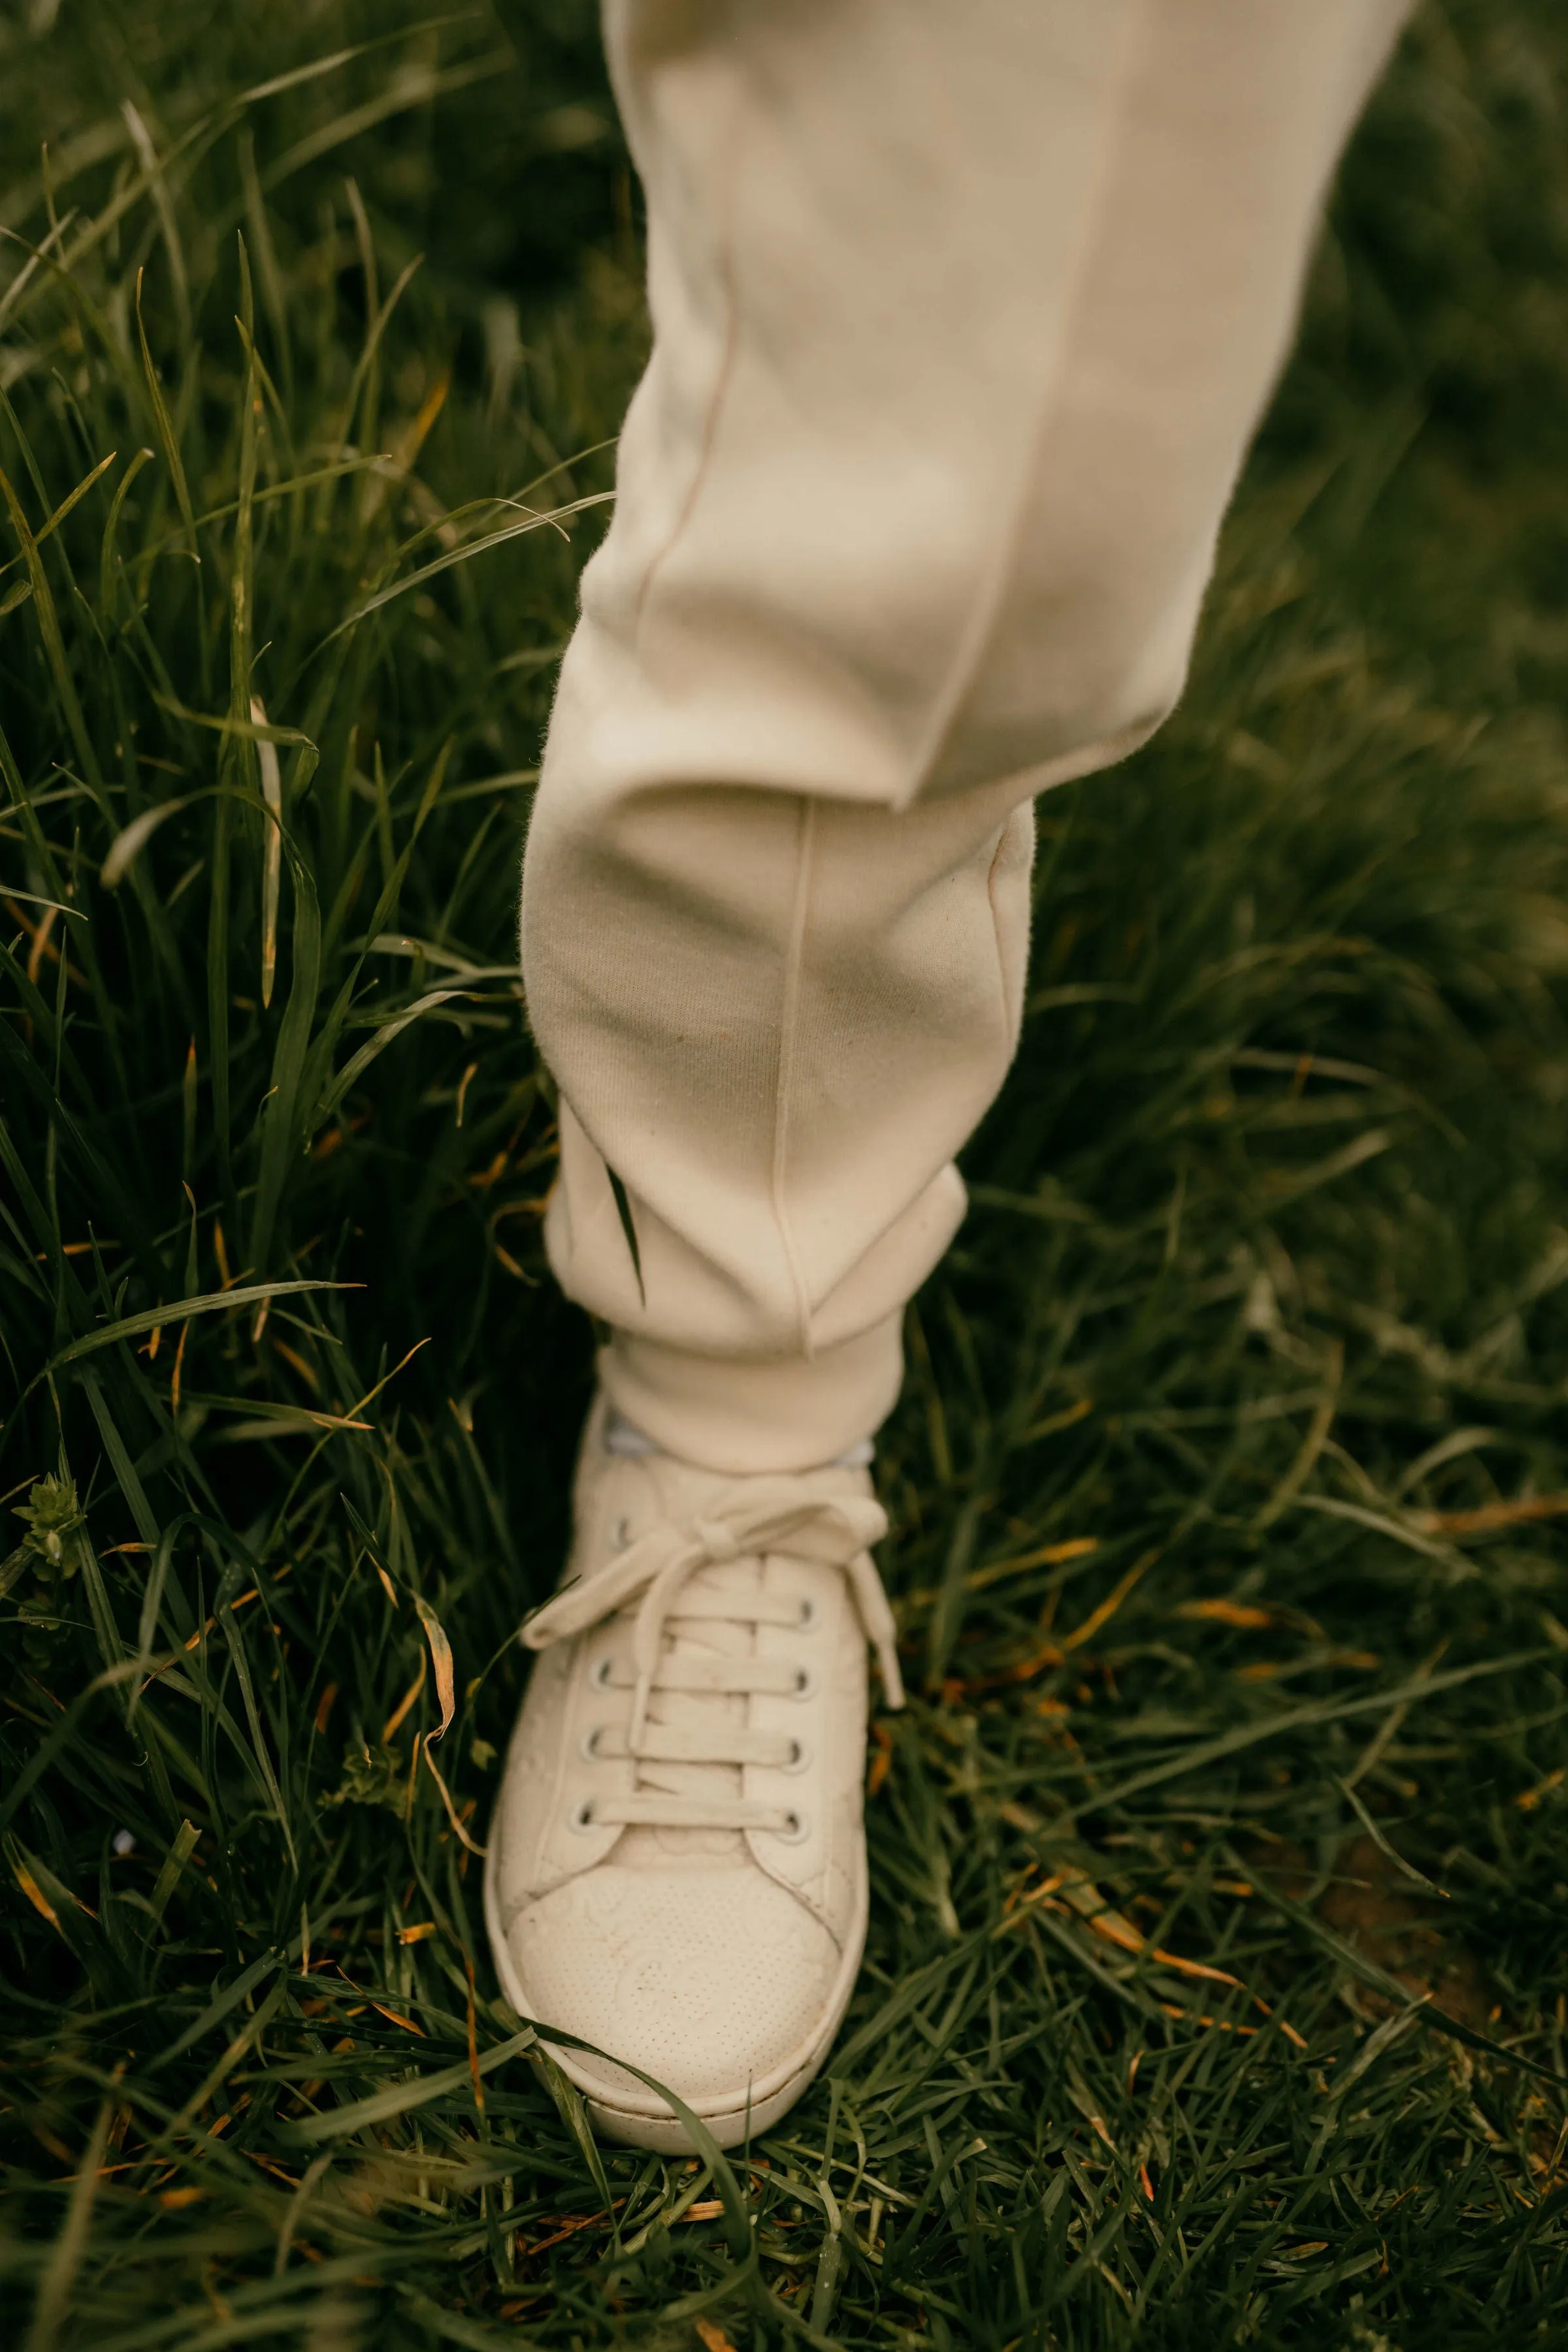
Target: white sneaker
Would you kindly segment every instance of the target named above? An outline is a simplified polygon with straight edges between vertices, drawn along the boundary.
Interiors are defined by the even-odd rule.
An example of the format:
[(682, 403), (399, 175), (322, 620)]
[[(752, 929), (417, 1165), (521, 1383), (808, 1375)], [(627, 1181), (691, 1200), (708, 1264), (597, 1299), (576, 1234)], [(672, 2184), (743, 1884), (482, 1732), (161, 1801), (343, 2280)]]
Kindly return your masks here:
[[(852, 1459), (800, 1475), (726, 1477), (658, 1454), (609, 1416), (601, 1398), (585, 1429), (575, 1492), (575, 1540), (562, 1590), (524, 1625), (523, 1641), (541, 1653), (511, 1742), (489, 1838), (485, 1886), (486, 1917), (502, 1987), (518, 2012), (571, 2032), (668, 2084), (727, 2147), (769, 2127), (797, 2100), (821, 2065), (853, 1990), (867, 1928), (867, 1873), (861, 1805), (867, 1714), (866, 1640), (876, 1647), (889, 1705), (902, 1705), (892, 1617), (868, 1549), (887, 1531), (865, 1467)], [(663, 2151), (689, 2151), (690, 2137), (668, 2105), (622, 2066), (560, 2046), (553, 2053), (605, 2135)]]

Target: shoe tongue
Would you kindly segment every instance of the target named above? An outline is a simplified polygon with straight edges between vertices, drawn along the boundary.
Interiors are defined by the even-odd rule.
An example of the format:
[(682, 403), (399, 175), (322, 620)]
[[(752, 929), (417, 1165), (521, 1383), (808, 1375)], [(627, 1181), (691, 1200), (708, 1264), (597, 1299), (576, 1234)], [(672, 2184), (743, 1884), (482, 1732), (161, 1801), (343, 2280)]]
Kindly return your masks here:
[[(758, 1589), (765, 1574), (761, 1559), (744, 1557), (696, 1570), (684, 1590), (710, 1595), (734, 1595), (740, 1607), (735, 1620), (682, 1617), (679, 1598), (665, 1621), (660, 1663), (684, 1658), (749, 1657), (755, 1649), (755, 1629), (744, 1615), (745, 1597)], [(616, 1859), (634, 1866), (660, 1867), (678, 1855), (708, 1861), (726, 1856), (743, 1863), (747, 1851), (742, 1832), (728, 1829), (661, 1826), (628, 1828), (616, 1850)], [(656, 1689), (648, 1697), (648, 1725), (695, 1731), (744, 1729), (750, 1714), (745, 1695)], [(685, 1797), (736, 1799), (742, 1795), (742, 1769), (739, 1765), (640, 1760), (636, 1764), (636, 1789)], [(679, 1521), (699, 1517), (713, 1497), (731, 1488), (732, 1480), (664, 1458), (647, 1462), (645, 1470), (658, 1481), (667, 1515)]]

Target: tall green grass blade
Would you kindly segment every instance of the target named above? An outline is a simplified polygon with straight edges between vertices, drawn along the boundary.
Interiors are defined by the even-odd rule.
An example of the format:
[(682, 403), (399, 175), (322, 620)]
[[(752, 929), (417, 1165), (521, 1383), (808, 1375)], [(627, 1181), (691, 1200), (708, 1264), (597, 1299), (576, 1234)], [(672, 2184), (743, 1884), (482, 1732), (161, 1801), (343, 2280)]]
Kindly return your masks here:
[(32, 594), (32, 612), (36, 618), (53, 683), (83, 772), (95, 789), (100, 782), (98, 764), (66, 652), (57, 608), (36, 541), (8, 476), (0, 467), (0, 496), (4, 497), (15, 535), (20, 546)]
[(303, 1095), (311, 1021), (318, 999), (321, 967), (321, 928), (313, 885), (302, 861), (291, 851), (289, 859), (293, 892), (292, 969), (289, 992), (279, 1027), (263, 1135), (261, 1159), (251, 1230), (252, 1264), (264, 1270), (268, 1258), (276, 1219), (288, 1175), (315, 1125)]
[(174, 425), (149, 344), (142, 308), (142, 272), (138, 271), (135, 287), (135, 312), (145, 392), (152, 412), (156, 433), (184, 524), (188, 552), (198, 565), (201, 562), (194, 509)]

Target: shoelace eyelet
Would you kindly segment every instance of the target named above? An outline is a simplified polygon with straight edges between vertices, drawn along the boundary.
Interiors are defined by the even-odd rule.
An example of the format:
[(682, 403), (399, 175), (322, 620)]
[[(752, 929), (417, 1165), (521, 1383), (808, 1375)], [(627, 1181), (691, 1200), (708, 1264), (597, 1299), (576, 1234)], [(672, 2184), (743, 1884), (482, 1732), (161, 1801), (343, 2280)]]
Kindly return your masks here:
[(593, 1669), (589, 1678), (590, 1687), (597, 1691), (609, 1689), (613, 1661), (609, 1655), (603, 1655)]
[(595, 1726), (585, 1733), (580, 1746), (580, 1752), (584, 1759), (595, 1762), (601, 1760), (597, 1745), (604, 1726)]
[(819, 1615), (818, 1604), (814, 1597), (807, 1596), (802, 1599), (796, 1627), (802, 1632), (813, 1630), (817, 1623)]
[(803, 1773), (809, 1766), (812, 1760), (810, 1748), (805, 1741), (795, 1738), (791, 1741), (791, 1753), (788, 1760), (778, 1769), (792, 1774)]
[(799, 1667), (796, 1671), (794, 1690), (788, 1695), (797, 1700), (804, 1701), (815, 1696), (817, 1688), (817, 1678), (816, 1673), (808, 1667)]
[(568, 1826), (575, 1832), (587, 1832), (595, 1827), (592, 1800), (585, 1797), (575, 1806), (568, 1816)]
[(809, 1824), (805, 1814), (793, 1809), (785, 1817), (785, 1827), (772, 1832), (783, 1843), (796, 1844), (804, 1843), (809, 1833)]

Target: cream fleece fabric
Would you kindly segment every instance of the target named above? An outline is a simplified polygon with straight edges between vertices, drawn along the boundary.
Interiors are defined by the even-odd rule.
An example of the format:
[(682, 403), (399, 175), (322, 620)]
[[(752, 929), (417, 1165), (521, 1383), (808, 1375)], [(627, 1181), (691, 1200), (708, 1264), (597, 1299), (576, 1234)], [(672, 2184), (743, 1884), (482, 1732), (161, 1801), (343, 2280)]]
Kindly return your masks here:
[[(721, 1471), (794, 1470), (831, 1457), (877, 1426), (898, 1393), (901, 1307), (946, 1248), (964, 1209), (953, 1157), (997, 1090), (1016, 1045), (1027, 945), (1033, 794), (1113, 761), (1147, 738), (1179, 696), (1218, 526), (1257, 418), (1289, 342), (1321, 200), (1344, 137), (1405, 10), (1392, 0), (608, 0), (605, 39), (647, 206), (654, 351), (621, 437), (614, 525), (584, 576), (582, 617), (564, 661), (525, 861), (521, 950), (531, 1019), (562, 1094), (562, 1168), (545, 1233), (563, 1288), (613, 1328), (602, 1371), (614, 1405), (668, 1451)], [(621, 1181), (638, 1244), (635, 1263), (607, 1169)]]

